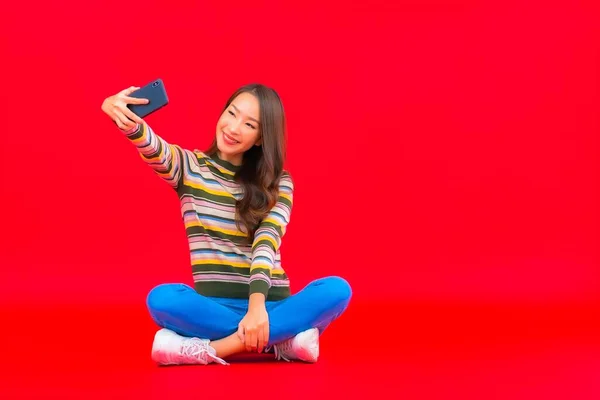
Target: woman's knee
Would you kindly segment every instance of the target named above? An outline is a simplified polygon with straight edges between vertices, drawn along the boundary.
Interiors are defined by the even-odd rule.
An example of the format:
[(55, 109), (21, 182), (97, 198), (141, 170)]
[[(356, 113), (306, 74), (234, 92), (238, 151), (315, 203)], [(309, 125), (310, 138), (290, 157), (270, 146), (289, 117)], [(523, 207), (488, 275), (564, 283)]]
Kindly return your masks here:
[(343, 306), (344, 309), (349, 302), (352, 296), (352, 289), (348, 281), (342, 277), (336, 276), (330, 276), (314, 281), (318, 285), (322, 285), (326, 287), (326, 292), (328, 297), (330, 297), (335, 304)]
[(151, 289), (147, 296), (146, 303), (147, 306), (150, 311), (157, 311), (161, 312), (168, 311), (170, 306), (180, 293), (192, 289), (188, 286), (183, 284), (169, 283), (158, 285)]

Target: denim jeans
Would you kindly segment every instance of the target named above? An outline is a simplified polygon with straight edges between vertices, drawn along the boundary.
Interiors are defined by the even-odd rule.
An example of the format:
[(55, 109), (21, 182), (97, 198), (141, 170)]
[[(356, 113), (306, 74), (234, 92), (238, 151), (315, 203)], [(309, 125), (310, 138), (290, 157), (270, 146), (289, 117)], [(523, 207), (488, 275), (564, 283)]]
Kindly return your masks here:
[[(191, 287), (184, 284), (168, 283), (159, 285), (151, 290), (147, 298), (147, 306), (154, 321), (160, 326), (174, 331), (183, 336), (215, 340), (231, 335), (237, 331), (239, 323), (248, 310), (248, 299), (208, 297), (199, 294)], [(352, 295), (352, 291), (347, 281), (339, 277), (332, 276), (315, 280), (298, 292), (283, 300), (266, 302), (266, 307), (269, 317), (269, 346), (290, 338), (303, 331), (316, 327), (321, 333), (346, 310)]]

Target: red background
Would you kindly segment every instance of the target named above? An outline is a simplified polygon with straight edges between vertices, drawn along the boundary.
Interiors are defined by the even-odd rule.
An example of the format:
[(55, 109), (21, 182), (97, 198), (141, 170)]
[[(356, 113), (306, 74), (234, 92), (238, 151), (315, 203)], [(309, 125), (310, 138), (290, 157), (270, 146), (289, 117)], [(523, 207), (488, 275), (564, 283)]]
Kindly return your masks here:
[[(146, 119), (166, 140), (190, 148), (205, 148), (211, 143), (220, 111), (229, 94), (242, 84), (257, 81), (273, 86), (282, 96), (289, 121), (289, 168), (296, 182), (295, 205), (282, 249), (284, 265), (296, 291), (311, 280), (328, 275), (343, 275), (355, 289), (352, 308), (332, 329), (330, 347), (345, 355), (349, 329), (364, 335), (388, 335), (393, 321), (400, 321), (404, 335), (397, 340), (430, 349), (433, 343), (456, 343), (483, 319), (490, 329), (481, 334), (493, 346), (509, 332), (527, 331), (560, 338), (562, 344), (581, 343), (581, 336), (564, 336), (566, 331), (591, 338), (600, 284), (598, 249), (598, 149), (599, 117), (598, 8), (591, 2), (565, 1), (526, 6), (520, 2), (422, 1), (341, 3), (312, 1), (297, 3), (229, 1), (220, 5), (191, 1), (14, 2), (0, 6), (0, 51), (2, 55), (2, 145), (1, 268), (0, 302), (11, 326), (39, 333), (40, 325), (91, 320), (88, 306), (122, 322), (144, 320), (144, 346), (139, 352), (145, 358), (154, 328), (145, 320), (143, 302), (150, 287), (166, 281), (192, 282), (187, 247), (176, 196), (141, 160), (100, 109), (103, 98), (131, 85), (141, 86), (158, 77), (164, 79), (172, 104)], [(591, 383), (583, 372), (563, 387)], [(457, 330), (443, 340), (434, 335), (452, 325)], [(34, 316), (44, 306), (44, 323)], [(556, 394), (556, 378), (548, 391)]]

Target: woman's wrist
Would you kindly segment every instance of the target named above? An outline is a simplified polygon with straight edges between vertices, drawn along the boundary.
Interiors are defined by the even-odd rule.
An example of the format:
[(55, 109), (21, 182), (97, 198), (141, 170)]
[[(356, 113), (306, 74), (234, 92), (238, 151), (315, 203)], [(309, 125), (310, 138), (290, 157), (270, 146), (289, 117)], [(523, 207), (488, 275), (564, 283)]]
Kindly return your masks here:
[(249, 305), (248, 309), (251, 310), (265, 308), (265, 299), (266, 301), (264, 294), (260, 293), (252, 293), (249, 297)]

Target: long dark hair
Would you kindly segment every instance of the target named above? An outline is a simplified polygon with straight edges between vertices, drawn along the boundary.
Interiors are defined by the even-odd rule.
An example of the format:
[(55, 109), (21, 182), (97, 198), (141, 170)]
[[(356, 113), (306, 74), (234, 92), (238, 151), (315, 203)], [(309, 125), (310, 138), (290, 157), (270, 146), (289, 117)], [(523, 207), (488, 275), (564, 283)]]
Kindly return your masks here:
[[(248, 235), (249, 241), (253, 240), (255, 232), (261, 222), (275, 204), (277, 200), (279, 182), (281, 178), (286, 157), (286, 119), (284, 109), (280, 97), (275, 90), (262, 84), (252, 83), (241, 87), (234, 92), (226, 103), (222, 111), (224, 113), (233, 100), (239, 95), (246, 92), (255, 96), (259, 100), (260, 116), (260, 133), (262, 141), (261, 146), (253, 146), (244, 153), (241, 168), (236, 172), (235, 179), (242, 186), (243, 192), (242, 198), (236, 202), (236, 223), (239, 230), (242, 223)], [(212, 157), (218, 150), (216, 137), (206, 154)]]

